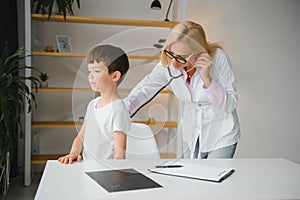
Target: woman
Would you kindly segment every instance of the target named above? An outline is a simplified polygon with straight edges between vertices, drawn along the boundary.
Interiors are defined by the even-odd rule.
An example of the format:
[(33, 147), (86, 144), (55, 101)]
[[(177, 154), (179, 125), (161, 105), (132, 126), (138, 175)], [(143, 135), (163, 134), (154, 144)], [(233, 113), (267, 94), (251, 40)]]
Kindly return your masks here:
[(190, 21), (180, 23), (173, 28), (166, 41), (166, 44), (161, 54), (161, 60), (149, 75), (148, 75), (134, 88), (125, 101), (130, 113), (133, 115), (144, 105), (150, 101), (161, 90), (169, 84), (178, 100), (180, 108), (179, 112), (180, 114), (178, 122), (178, 133), (182, 133), (182, 151), (185, 158), (232, 158), (235, 152), (236, 146), (240, 137), (240, 129), (236, 110), (237, 104), (237, 93), (234, 83), (234, 77), (229, 59), (225, 52), (219, 44), (211, 43), (207, 42), (205, 34), (202, 26)]

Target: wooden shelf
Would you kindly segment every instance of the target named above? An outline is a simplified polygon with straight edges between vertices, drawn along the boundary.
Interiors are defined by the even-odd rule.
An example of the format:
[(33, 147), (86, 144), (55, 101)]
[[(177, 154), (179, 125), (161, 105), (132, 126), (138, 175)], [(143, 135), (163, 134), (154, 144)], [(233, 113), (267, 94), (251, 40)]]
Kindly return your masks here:
[(74, 23), (95, 24), (119, 25), (128, 26), (138, 26), (159, 27), (164, 27), (171, 28), (180, 22), (170, 22), (154, 20), (138, 20), (128, 19), (108, 18), (94, 18), (90, 17), (74, 16), (67, 16), (66, 18), (66, 22), (63, 17), (64, 16), (56, 15), (51, 15), (51, 17), (48, 21), (48, 15), (46, 14), (31, 14), (32, 20), (39, 21), (61, 22)]
[[(92, 89), (86, 88), (69, 88), (53, 87), (49, 88), (49, 87), (47, 88), (38, 88), (37, 92), (72, 92), (70, 93), (75, 92), (95, 92), (91, 90)], [(32, 91), (35, 92), (36, 92), (36, 88), (32, 88)]]
[[(64, 92), (68, 93), (77, 92), (95, 92), (89, 88), (71, 88), (55, 87), (49, 87), (47, 88), (39, 88), (38, 87), (37, 92), (53, 93), (51, 92)], [(31, 90), (33, 91), (31, 92), (36, 92), (36, 88), (33, 87)]]
[(31, 123), (31, 127), (34, 128), (76, 128), (77, 126), (80, 127), (81, 125), (81, 123), (77, 122), (74, 123), (73, 121), (35, 121)]
[[(170, 22), (151, 20), (135, 20), (125, 19), (103, 18), (97, 18), (74, 16), (67, 16), (66, 21), (64, 20), (63, 16), (56, 15), (52, 15), (48, 21), (48, 15), (38, 14), (31, 14), (32, 20), (39, 21), (59, 22), (93, 24), (115, 25), (128, 26), (139, 26), (158, 27), (162, 27), (171, 28), (180, 22)], [(45, 128), (74, 128), (79, 127), (83, 124), (79, 122), (69, 121), (36, 121), (31, 123), (31, 127), (36, 129)], [(87, 53), (67, 53), (49, 52), (45, 52), (33, 51), (30, 56), (40, 56), (61, 57), (87, 58)], [(41, 164), (46, 164), (47, 160), (55, 160), (66, 154), (40, 154), (42, 155), (32, 154), (30, 163), (34, 165)], [(69, 88), (51, 87), (49, 88), (38, 88), (38, 92), (65, 92), (69, 93), (76, 92), (95, 92), (88, 88)], [(156, 121), (153, 123), (149, 124), (145, 121), (132, 121), (134, 122), (147, 124), (152, 128), (177, 128), (177, 121), (169, 121), (165, 122), (161, 121)], [(132, 55), (128, 55), (128, 59), (153, 60), (159, 60), (161, 56), (152, 56)], [(176, 158), (176, 153), (160, 153), (161, 159), (172, 159)], [(130, 93), (131, 89), (118, 89), (118, 93)], [(162, 94), (173, 94), (172, 90), (165, 89), (160, 92)], [(36, 91), (36, 89), (32, 87), (32, 91)]]
[(39, 154), (41, 155), (32, 154), (31, 157), (31, 164), (46, 164), (47, 160), (56, 160), (60, 157), (66, 154)]
[[(73, 121), (35, 121), (31, 123), (31, 127), (34, 128), (73, 128), (80, 127), (81, 125), (81, 123), (77, 122), (74, 123)], [(138, 123), (142, 123), (147, 124), (152, 128), (177, 128), (177, 122), (175, 121), (167, 121), (165, 122), (161, 121), (157, 121), (153, 123), (149, 124), (146, 122), (148, 121), (132, 121)]]
[[(63, 57), (79, 57), (83, 58), (87, 57), (87, 54), (77, 53), (66, 53), (48, 52), (43, 52), (33, 51), (32, 53), (31, 51), (31, 56), (46, 56)], [(135, 59), (152, 60), (158, 60), (161, 58), (158, 56), (148, 56), (132, 55), (128, 55), (128, 58), (131, 59)]]
[(153, 123), (149, 124), (145, 121), (132, 121), (138, 123), (143, 123), (148, 125), (152, 128), (177, 128), (177, 122), (175, 121), (165, 121), (167, 122), (160, 121), (156, 121)]
[(64, 57), (86, 57), (87, 55), (88, 54), (76, 53), (65, 53), (49, 52), (41, 52), (33, 51), (32, 53), (31, 51), (31, 56), (49, 56)]
[[(46, 164), (47, 160), (56, 160), (60, 157), (65, 155), (67, 154), (39, 154), (41, 155), (32, 154), (31, 157), (31, 164)], [(176, 153), (160, 153), (161, 160), (162, 159), (175, 159), (176, 157)]]
[[(50, 87), (46, 88), (38, 88), (38, 92), (95, 92), (91, 90), (92, 89), (86, 88), (69, 88), (54, 87)], [(163, 89), (163, 90), (159, 92), (162, 94), (171, 94), (173, 93), (172, 90), (168, 89)], [(131, 91), (131, 89), (118, 89), (118, 92), (121, 93), (130, 93)], [(36, 92), (36, 88), (32, 88), (32, 91), (35, 92)]]
[(176, 159), (176, 153), (168, 153), (164, 152), (166, 153), (160, 153), (160, 158), (163, 159)]

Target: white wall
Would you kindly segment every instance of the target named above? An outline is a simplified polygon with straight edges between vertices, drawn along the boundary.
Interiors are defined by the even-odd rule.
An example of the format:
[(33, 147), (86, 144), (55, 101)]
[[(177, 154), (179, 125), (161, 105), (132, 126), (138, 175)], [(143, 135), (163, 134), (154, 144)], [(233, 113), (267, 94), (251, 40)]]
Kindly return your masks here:
[[(300, 163), (300, 133), (299, 129), (300, 101), (299, 80), (300, 68), (298, 60), (300, 52), (300, 16), (299, 12), (300, 2), (296, 0), (229, 0), (225, 1), (219, 0), (187, 0), (187, 20), (192, 20), (201, 24), (205, 27), (209, 40), (215, 42), (222, 42), (231, 59), (236, 77), (236, 82), (239, 94), (239, 101), (238, 112), (241, 124), (242, 138), (237, 151), (236, 157), (283, 157)], [(76, 15), (81, 15), (99, 17), (109, 17), (139, 19), (164, 19), (167, 0), (162, 1), (165, 10), (155, 11), (149, 9), (152, 0), (139, 0), (121, 1), (117, 0), (107, 1), (90, 0), (88, 1), (81, 1), (82, 5), (81, 9), (76, 11)], [(105, 26), (97, 26), (96, 29), (90, 29), (91, 25), (80, 25), (82, 29), (74, 31), (75, 25), (69, 24), (54, 25), (49, 22), (48, 29), (41, 29), (39, 25), (35, 25), (43, 36), (39, 36), (35, 48), (42, 48), (47, 42), (55, 45), (55, 33), (71, 35), (72, 49), (77, 52), (85, 52), (92, 46), (113, 34), (125, 29), (121, 27)], [(62, 76), (51, 80), (52, 85), (64, 83), (69, 84), (66, 77), (71, 76), (70, 70), (78, 64), (72, 62), (66, 70), (61, 66)], [(44, 143), (48, 143), (50, 138), (44, 137)], [(65, 61), (60, 61), (60, 65), (64, 65)], [(141, 34), (141, 38), (146, 37)]]
[(195, 21), (205, 26), (209, 41), (219, 42), (223, 42), (225, 48), (231, 58), (235, 73), (239, 95), (239, 101), (238, 112), (240, 119), (242, 135), (242, 139), (238, 147), (237, 157), (283, 157), (300, 163), (300, 132), (299, 128), (300, 108), (299, 104), (300, 100), (300, 66), (299, 62), (300, 50), (300, 14), (299, 10), (300, 6), (300, 1), (292, 0), (226, 0), (228, 1), (214, 0), (207, 1), (201, 0), (189, 0), (187, 8), (187, 19)]

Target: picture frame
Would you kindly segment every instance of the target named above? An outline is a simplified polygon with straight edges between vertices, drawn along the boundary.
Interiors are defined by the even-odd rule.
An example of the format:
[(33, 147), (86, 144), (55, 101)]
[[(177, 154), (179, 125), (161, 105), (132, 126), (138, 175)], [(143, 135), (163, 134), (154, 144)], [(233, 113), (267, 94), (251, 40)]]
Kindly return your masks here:
[(63, 52), (68, 53), (72, 52), (71, 44), (70, 39), (71, 38), (67, 35), (56, 35), (56, 39), (57, 43), (58, 52)]

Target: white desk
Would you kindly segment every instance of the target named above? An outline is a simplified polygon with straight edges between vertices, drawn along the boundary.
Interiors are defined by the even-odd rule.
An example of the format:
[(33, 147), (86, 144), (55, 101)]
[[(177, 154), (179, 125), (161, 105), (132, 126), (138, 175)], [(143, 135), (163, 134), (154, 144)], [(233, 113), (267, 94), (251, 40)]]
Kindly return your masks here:
[[(105, 163), (98, 163), (94, 161), (84, 161), (70, 165), (63, 165), (55, 161), (48, 161), (38, 188), (35, 199), (39, 200), (68, 199), (74, 200), (99, 199), (131, 199), (140, 199), (144, 200), (149, 199), (163, 199), (165, 200), (170, 199), (174, 200), (193, 199), (300, 199), (300, 165), (285, 159), (235, 159), (231, 160), (180, 160), (184, 162), (213, 166), (234, 168), (236, 171), (229, 177), (222, 182), (218, 183), (176, 177), (157, 174), (148, 172), (147, 170), (164, 161), (161, 160), (111, 160)], [(103, 169), (119, 169), (122, 168), (134, 168), (164, 186), (161, 188), (149, 189), (110, 193), (105, 190), (88, 176), (84, 173), (87, 171), (97, 171)]]

